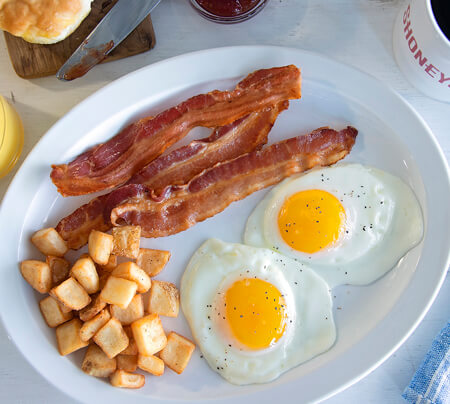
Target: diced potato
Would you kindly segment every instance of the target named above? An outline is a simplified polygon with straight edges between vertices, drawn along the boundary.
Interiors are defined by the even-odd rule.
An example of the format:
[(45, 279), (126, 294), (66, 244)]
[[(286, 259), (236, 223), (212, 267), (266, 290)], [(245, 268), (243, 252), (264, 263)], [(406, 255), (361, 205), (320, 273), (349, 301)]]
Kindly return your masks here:
[(108, 264), (102, 265), (101, 266), (102, 270), (106, 271), (107, 272), (112, 272), (115, 268), (117, 265), (117, 256), (111, 254), (107, 263)]
[(82, 323), (78, 318), (75, 318), (70, 321), (58, 326), (56, 329), (56, 336), (58, 347), (59, 353), (64, 356), (73, 352), (88, 345), (88, 342), (82, 341), (80, 337), (80, 331)]
[(91, 338), (110, 320), (111, 316), (107, 309), (103, 309), (102, 311), (90, 320), (85, 322), (82, 326), (80, 330), (80, 337), (83, 341), (87, 341)]
[(158, 315), (154, 314), (150, 314), (132, 323), (131, 326), (132, 332), (138, 348), (138, 353), (148, 356), (152, 355), (158, 352), (166, 346), (167, 340), (161, 321)]
[(130, 327), (128, 326), (123, 326), (123, 328), (129, 339), (129, 344), (125, 350), (121, 352), (121, 354), (126, 355), (137, 355), (138, 353), (137, 345), (134, 339), (132, 331)]
[(153, 355), (147, 356), (139, 354), (138, 357), (138, 361), (137, 363), (139, 368), (143, 370), (156, 376), (161, 376), (164, 372), (164, 361), (161, 359)]
[(99, 289), (99, 277), (94, 263), (91, 258), (81, 258), (76, 261), (72, 268), (70, 272), (71, 276), (73, 277), (81, 284), (88, 294), (96, 293)]
[(179, 310), (179, 292), (175, 285), (171, 283), (162, 281), (153, 280), (152, 286), (150, 292), (148, 308), (148, 312), (166, 316), (171, 317), (177, 317)]
[(85, 290), (74, 278), (70, 277), (59, 285), (50, 290), (50, 294), (65, 305), (65, 306), (74, 310), (80, 310), (88, 305), (92, 301), (88, 294)]
[(167, 338), (167, 344), (164, 349), (160, 353), (160, 357), (168, 367), (180, 375), (183, 372), (188, 363), (195, 348), (195, 344), (188, 339), (172, 331)]
[(138, 257), (139, 251), (141, 228), (140, 226), (122, 226), (120, 227), (115, 227), (112, 229), (113, 241), (113, 249), (112, 254), (114, 255), (126, 257), (134, 259)]
[(128, 372), (132, 372), (136, 371), (137, 367), (137, 355), (127, 355), (119, 354), (117, 357), (117, 369), (119, 369), (124, 370)]
[(91, 344), (88, 348), (81, 366), (83, 371), (87, 374), (96, 377), (108, 377), (117, 369), (117, 365), (116, 358), (108, 358), (104, 352), (95, 344)]
[(52, 279), (50, 267), (44, 262), (39, 261), (35, 260), (26, 260), (21, 263), (20, 271), (23, 277), (34, 289), (41, 293), (48, 293), (52, 286)]
[(95, 335), (93, 338), (94, 342), (102, 348), (102, 349), (109, 358), (112, 358), (116, 356), (125, 349), (129, 345), (129, 340), (119, 321), (117, 319), (111, 318)]
[(127, 308), (136, 293), (137, 287), (136, 283), (122, 278), (118, 278), (114, 276), (110, 276), (100, 294), (102, 300), (110, 304), (116, 305), (123, 309)]
[(49, 266), (51, 271), (52, 277), (52, 281), (53, 287), (57, 285), (68, 278), (69, 274), (70, 266), (69, 262), (63, 258), (54, 256), (46, 256), (46, 262)]
[(139, 267), (145, 271), (150, 277), (153, 277), (160, 273), (170, 259), (170, 252), (168, 251), (140, 248), (136, 263)]
[(40, 309), (43, 316), (48, 326), (53, 328), (73, 318), (73, 315), (72, 311), (68, 312), (63, 312), (61, 305), (57, 300), (50, 296), (47, 296), (39, 302)]
[(65, 306), (63, 303), (58, 300), (56, 299), (54, 300), (57, 300), (57, 301), (60, 306), (62, 312), (65, 313), (69, 313), (73, 311), (70, 307)]
[(45, 228), (47, 229), (42, 229), (33, 234), (31, 238), (32, 243), (45, 255), (50, 255), (60, 257), (64, 256), (64, 255), (68, 250), (66, 243), (64, 240), (54, 228)]
[(143, 387), (145, 383), (145, 378), (143, 375), (139, 374), (130, 373), (123, 370), (116, 370), (110, 377), (110, 384), (116, 387), (127, 388), (133, 388), (135, 389)]
[(89, 235), (88, 244), (89, 254), (96, 263), (100, 265), (107, 265), (108, 261), (113, 248), (113, 236), (93, 229)]
[(116, 305), (111, 305), (110, 307), (111, 315), (116, 318), (120, 321), (122, 325), (129, 325), (136, 320), (144, 316), (144, 305), (142, 295), (138, 294), (135, 295), (126, 309), (123, 309)]
[(103, 301), (100, 297), (100, 293), (95, 295), (91, 296), (92, 300), (90, 304), (81, 310), (80, 310), (79, 314), (79, 318), (83, 321), (88, 321), (98, 314), (98, 313), (106, 307), (107, 303)]
[(132, 262), (125, 262), (120, 264), (112, 271), (111, 275), (120, 278), (126, 279), (134, 282), (138, 285), (137, 292), (140, 293), (145, 293), (150, 289), (151, 285), (151, 280), (149, 276), (140, 268), (136, 264)]

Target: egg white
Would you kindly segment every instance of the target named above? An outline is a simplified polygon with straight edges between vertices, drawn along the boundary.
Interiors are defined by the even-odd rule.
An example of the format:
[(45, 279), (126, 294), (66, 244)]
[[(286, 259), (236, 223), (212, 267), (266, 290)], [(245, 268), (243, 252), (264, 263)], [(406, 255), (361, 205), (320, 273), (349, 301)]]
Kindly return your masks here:
[[(209, 239), (193, 255), (185, 271), (181, 281), (181, 306), (189, 324), (195, 340), (211, 368), (230, 382), (238, 385), (269, 382), (287, 370), (302, 363), (327, 350), (334, 344), (336, 333), (332, 312), (332, 302), (328, 285), (305, 265), (268, 249), (262, 249), (234, 243), (226, 243), (216, 239)], [(219, 293), (223, 293), (235, 280), (254, 277), (261, 279), (271, 283), (278, 289), (285, 299), (287, 314), (287, 324), (283, 336), (272, 346), (266, 349), (258, 350), (246, 349), (234, 341), (216, 318), (221, 318), (222, 314), (214, 303)]]
[[(365, 285), (377, 280), (392, 268), (408, 251), (419, 243), (423, 235), (423, 220), (420, 205), (411, 188), (398, 178), (380, 170), (356, 164), (341, 164), (328, 168), (319, 169), (284, 181), (272, 189), (254, 210), (248, 220), (244, 235), (244, 242), (249, 245), (270, 248), (308, 264), (332, 287), (343, 284)], [(303, 253), (291, 248), (281, 237), (277, 219), (279, 211), (287, 198), (301, 190), (318, 189), (326, 191), (338, 198), (343, 206), (346, 214), (345, 229), (337, 242), (331, 246), (313, 254)]]

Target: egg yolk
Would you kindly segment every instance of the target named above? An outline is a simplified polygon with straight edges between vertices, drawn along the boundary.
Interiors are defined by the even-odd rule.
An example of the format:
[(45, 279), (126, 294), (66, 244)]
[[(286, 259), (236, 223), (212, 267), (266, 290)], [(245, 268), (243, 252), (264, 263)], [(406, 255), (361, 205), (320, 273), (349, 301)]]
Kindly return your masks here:
[(270, 283), (257, 278), (246, 278), (235, 282), (229, 287), (225, 293), (226, 317), (228, 324), (234, 337), (244, 346), (254, 350), (267, 348), (280, 339), (285, 330), (286, 324), (286, 317), (285, 302), (283, 297), (277, 288)]
[(345, 211), (342, 205), (334, 195), (322, 190), (313, 189), (298, 192), (286, 199), (278, 215), (278, 224), (280, 233), (284, 241), (295, 250), (307, 253), (315, 253), (336, 242), (344, 228), (345, 218)]

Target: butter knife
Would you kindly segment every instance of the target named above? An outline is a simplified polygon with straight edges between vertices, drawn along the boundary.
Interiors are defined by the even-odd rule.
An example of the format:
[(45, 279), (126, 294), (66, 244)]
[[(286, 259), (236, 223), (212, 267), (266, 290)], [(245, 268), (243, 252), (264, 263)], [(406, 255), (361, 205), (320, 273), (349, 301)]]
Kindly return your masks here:
[(58, 79), (65, 81), (69, 81), (84, 75), (93, 67), (100, 62), (123, 40), (129, 35), (144, 18), (148, 16), (153, 9), (159, 4), (161, 0), (119, 0), (75, 51), (59, 70), (56, 75)]

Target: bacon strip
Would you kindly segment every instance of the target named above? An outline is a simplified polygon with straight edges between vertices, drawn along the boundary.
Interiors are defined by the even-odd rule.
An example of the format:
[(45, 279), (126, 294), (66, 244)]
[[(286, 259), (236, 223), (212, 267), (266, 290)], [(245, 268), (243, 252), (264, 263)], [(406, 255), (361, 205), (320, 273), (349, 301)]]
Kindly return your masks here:
[(279, 114), (289, 106), (289, 101), (284, 101), (273, 107), (266, 108), (260, 111), (252, 113), (230, 124), (215, 129), (208, 138), (195, 141), (164, 156), (159, 157), (145, 167), (131, 178), (127, 183), (140, 183), (145, 184), (157, 192), (169, 185), (181, 185), (186, 183), (197, 174), (219, 162), (231, 159), (248, 152), (267, 143), (267, 137)]
[(214, 127), (226, 125), (255, 111), (261, 110), (287, 100), (301, 97), (301, 87), (300, 71), (296, 66), (291, 66), (259, 70), (252, 73), (242, 80), (233, 91), (215, 91), (195, 96), (151, 118), (145, 118), (124, 128), (121, 132), (105, 143), (93, 147), (68, 164), (54, 165), (50, 177), (63, 196), (75, 196), (109, 189), (126, 182), (133, 175), (158, 156), (167, 148), (185, 136), (195, 126)]
[(328, 128), (319, 128), (307, 135), (295, 137), (269, 146), (259, 151), (254, 151), (210, 168), (194, 178), (187, 185), (167, 187), (161, 195), (156, 194), (143, 184), (131, 184), (122, 188), (121, 192), (126, 193), (130, 201), (113, 209), (111, 213), (111, 221), (114, 226), (125, 224), (141, 225), (143, 237), (162, 237), (180, 232), (222, 211), (231, 203), (242, 199), (256, 191), (279, 182), (288, 176), (305, 171), (315, 166), (324, 166), (332, 164), (345, 157), (353, 147), (358, 131), (351, 126), (339, 132)]
[[(228, 125), (216, 129), (205, 139), (197, 140), (166, 155), (156, 159), (131, 178), (129, 183), (142, 183), (159, 193), (166, 187), (170, 185), (181, 185), (186, 183), (197, 174), (219, 162), (231, 159), (260, 147), (267, 142), (268, 134), (280, 112), (288, 108), (289, 102), (285, 101), (272, 108), (267, 108), (259, 112), (255, 112)], [(127, 196), (119, 188), (105, 195), (93, 199), (73, 212), (58, 223), (56, 229), (64, 239), (70, 248), (77, 249), (86, 244), (91, 230), (108, 231), (112, 226), (109, 219), (111, 210), (115, 207), (127, 201)]]

